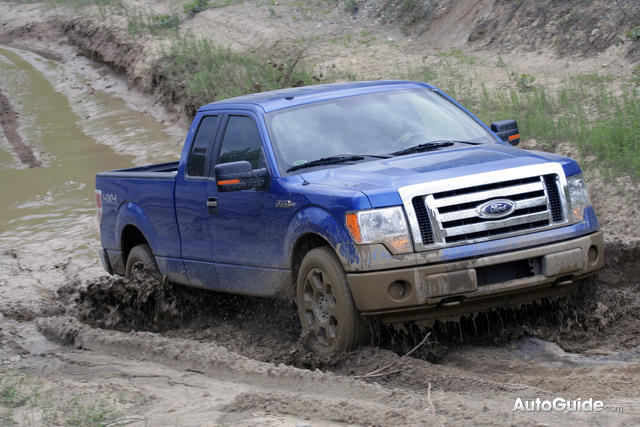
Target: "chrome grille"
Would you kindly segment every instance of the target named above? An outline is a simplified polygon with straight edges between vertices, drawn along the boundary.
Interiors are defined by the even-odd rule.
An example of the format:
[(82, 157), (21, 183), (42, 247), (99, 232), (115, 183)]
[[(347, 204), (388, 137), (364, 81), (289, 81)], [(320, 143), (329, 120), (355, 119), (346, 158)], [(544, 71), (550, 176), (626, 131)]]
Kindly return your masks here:
[(429, 220), (429, 216), (423, 198), (413, 198), (413, 206), (417, 217), (420, 230), (421, 237), (424, 244), (430, 244), (434, 243), (433, 231)]
[[(554, 227), (567, 222), (566, 191), (566, 180), (561, 166), (557, 164), (547, 164), (534, 167), (530, 166), (416, 185), (400, 189), (414, 237), (414, 244), (417, 250), (495, 239)], [(494, 200), (506, 200), (514, 206), (509, 213), (499, 218), (486, 218), (479, 215), (480, 206)]]
[(558, 188), (559, 184), (558, 176), (554, 174), (550, 174), (544, 176), (545, 187), (549, 201), (549, 205), (552, 215), (553, 221), (562, 221), (563, 217), (563, 210), (559, 192)]

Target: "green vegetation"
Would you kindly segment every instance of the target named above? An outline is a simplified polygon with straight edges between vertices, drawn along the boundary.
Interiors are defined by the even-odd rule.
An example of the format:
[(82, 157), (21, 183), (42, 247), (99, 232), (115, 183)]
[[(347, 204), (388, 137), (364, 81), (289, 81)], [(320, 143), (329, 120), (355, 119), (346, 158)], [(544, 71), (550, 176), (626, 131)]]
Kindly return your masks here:
[(187, 17), (192, 17), (201, 12), (205, 10), (209, 7), (209, 0), (194, 0), (184, 4), (183, 9), (184, 12)]
[(638, 64), (634, 66), (632, 70), (632, 80), (631, 78), (632, 83), (636, 86), (640, 86), (640, 64)]
[(121, 416), (121, 414), (105, 402), (101, 401), (87, 405), (84, 405), (79, 402), (78, 398), (74, 398), (70, 402), (65, 424), (72, 426), (100, 426)]
[(4, 426), (18, 424), (33, 425), (60, 425), (83, 426), (99, 426), (122, 415), (116, 408), (119, 399), (115, 399), (111, 402), (107, 402), (101, 399), (93, 400), (89, 404), (80, 396), (63, 397), (59, 396), (53, 397), (53, 390), (44, 390), (43, 383), (23, 374), (12, 372), (2, 372), (0, 376), (0, 424)]
[(640, 180), (640, 99), (638, 89), (640, 85), (640, 65), (634, 66), (630, 82), (621, 82), (611, 75), (593, 74), (583, 74), (571, 76), (557, 90), (550, 91), (536, 81), (534, 76), (514, 70), (499, 56), (495, 66), (504, 70), (510, 86), (491, 89), (473, 82), (476, 76), (475, 59), (459, 50), (438, 53), (440, 63), (435, 66), (427, 64), (404, 73), (397, 73), (397, 77), (428, 82), (440, 87), (486, 123), (502, 119), (513, 118), (517, 120), (524, 140), (535, 139), (543, 149), (551, 150), (560, 143), (568, 142), (577, 147), (582, 157), (584, 166), (598, 167), (604, 177), (627, 175)]
[(524, 73), (519, 74), (515, 72), (511, 72), (510, 76), (511, 80), (515, 83), (518, 89), (522, 92), (533, 90), (533, 86), (536, 79), (532, 76), (528, 74)]
[(121, 0), (9, 0), (16, 3), (22, 3), (26, 4), (33, 3), (43, 3), (55, 6), (67, 6), (76, 7), (93, 6), (108, 7), (113, 6), (122, 7), (122, 3)]
[(640, 26), (636, 26), (628, 30), (626, 34), (629, 39), (633, 41), (640, 39)]
[(181, 21), (179, 16), (176, 12), (169, 14), (144, 14), (140, 11), (134, 10), (128, 14), (128, 19), (127, 28), (130, 34), (139, 34), (147, 31), (153, 34), (168, 30), (177, 31)]
[(13, 424), (13, 418), (15, 409), (25, 405), (30, 400), (29, 396), (24, 394), (20, 389), (21, 381), (19, 377), (0, 376), (0, 423), (3, 425), (8, 425)]
[[(507, 118), (516, 118), (524, 139), (533, 138), (544, 147), (551, 149), (560, 142), (569, 142), (578, 147), (583, 157), (594, 156), (593, 166), (597, 166), (605, 177), (628, 175), (635, 179), (640, 179), (640, 97), (637, 89), (629, 85), (622, 88), (622, 94), (618, 96), (610, 85), (612, 77), (593, 74), (573, 76), (555, 93), (550, 93), (543, 87), (527, 83), (524, 88), (518, 79), (513, 80), (514, 88), (488, 90), (485, 86), (474, 86), (473, 80), (462, 80), (438, 82), (433, 79), (427, 81), (443, 84), (442, 88), (486, 123)], [(407, 77), (423, 80), (417, 70)], [(426, 74), (433, 74), (433, 70), (426, 68)]]
[(466, 53), (460, 49), (454, 49), (452, 50), (438, 53), (438, 56), (446, 60), (451, 59), (455, 60), (459, 64), (463, 64), (474, 65), (476, 62), (476, 58), (473, 56)]
[(294, 86), (312, 84), (314, 80), (311, 72), (300, 64), (302, 52), (282, 61), (264, 60), (245, 54), (236, 53), (216, 45), (206, 39), (196, 39), (188, 37), (175, 39), (168, 50), (164, 52), (158, 62), (159, 71), (172, 99), (179, 99), (186, 104), (188, 109), (194, 112), (198, 106), (217, 100), (249, 93)]

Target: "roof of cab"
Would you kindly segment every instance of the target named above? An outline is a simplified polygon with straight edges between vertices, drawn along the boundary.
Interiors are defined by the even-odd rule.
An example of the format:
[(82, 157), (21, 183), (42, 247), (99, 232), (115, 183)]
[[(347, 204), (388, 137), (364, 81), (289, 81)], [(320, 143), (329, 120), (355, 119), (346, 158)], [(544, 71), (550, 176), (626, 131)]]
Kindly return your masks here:
[(366, 81), (328, 84), (282, 89), (245, 95), (214, 102), (201, 107), (199, 111), (215, 110), (223, 108), (235, 108), (245, 106), (256, 106), (261, 107), (263, 111), (267, 112), (318, 101), (363, 94), (398, 89), (406, 89), (432, 86), (425, 83), (397, 80), (378, 81)]

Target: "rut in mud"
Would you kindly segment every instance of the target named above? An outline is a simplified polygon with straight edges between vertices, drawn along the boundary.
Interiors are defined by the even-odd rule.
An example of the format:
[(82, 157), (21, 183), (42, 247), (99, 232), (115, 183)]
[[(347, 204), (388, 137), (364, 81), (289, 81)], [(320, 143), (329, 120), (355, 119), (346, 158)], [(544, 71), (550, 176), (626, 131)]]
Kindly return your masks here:
[(24, 143), (18, 129), (18, 115), (12, 106), (11, 103), (0, 87), (0, 124), (7, 139), (15, 154), (22, 163), (28, 167), (40, 167), (42, 164), (35, 154), (32, 147)]

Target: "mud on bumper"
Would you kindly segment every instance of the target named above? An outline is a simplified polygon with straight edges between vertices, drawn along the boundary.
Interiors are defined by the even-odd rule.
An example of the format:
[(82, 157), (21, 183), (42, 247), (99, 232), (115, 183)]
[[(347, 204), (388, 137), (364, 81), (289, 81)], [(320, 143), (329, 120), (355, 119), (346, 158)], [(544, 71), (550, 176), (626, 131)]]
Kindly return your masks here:
[(375, 315), (388, 322), (440, 319), (466, 312), (472, 312), (492, 307), (525, 303), (537, 298), (561, 294), (581, 279), (594, 274), (604, 266), (604, 239), (601, 231), (586, 236), (527, 249), (457, 261), (381, 271), (347, 274), (347, 279), (357, 308), (363, 315)]

